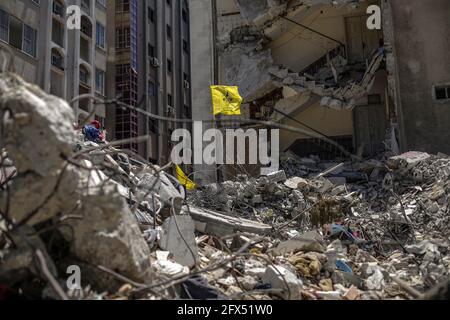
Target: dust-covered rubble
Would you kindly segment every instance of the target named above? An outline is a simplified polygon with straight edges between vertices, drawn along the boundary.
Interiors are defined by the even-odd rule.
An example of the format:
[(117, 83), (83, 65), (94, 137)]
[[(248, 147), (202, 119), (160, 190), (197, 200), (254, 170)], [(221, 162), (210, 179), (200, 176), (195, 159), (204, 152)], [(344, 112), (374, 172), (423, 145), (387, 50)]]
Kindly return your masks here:
[[(72, 125), (73, 113), (65, 102), (47, 95), (13, 75), (3, 75), (0, 84), (1, 153), (0, 234), (0, 292), (8, 296), (42, 299), (168, 299), (180, 297), (190, 299), (308, 299), (339, 300), (444, 298), (450, 265), (449, 240), (449, 190), (450, 160), (449, 156), (413, 152), (397, 155), (387, 152), (377, 158), (358, 161), (345, 159), (322, 160), (315, 156), (301, 158), (291, 153), (282, 155), (280, 171), (254, 178), (240, 173), (233, 181), (225, 181), (186, 191), (172, 174), (173, 165), (158, 167), (110, 143), (98, 144), (86, 140)], [(80, 269), (80, 282), (69, 288), (68, 271)]]

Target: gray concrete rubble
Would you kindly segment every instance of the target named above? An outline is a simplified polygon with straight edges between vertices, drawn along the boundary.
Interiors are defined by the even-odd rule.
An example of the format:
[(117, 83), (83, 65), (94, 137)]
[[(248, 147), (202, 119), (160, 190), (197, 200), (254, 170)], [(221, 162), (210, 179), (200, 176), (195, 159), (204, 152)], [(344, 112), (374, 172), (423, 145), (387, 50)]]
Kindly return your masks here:
[[(323, 160), (316, 156), (302, 157), (290, 152), (280, 155), (280, 170), (264, 176), (251, 176), (241, 172), (232, 179), (185, 191), (175, 177), (172, 166), (158, 167), (110, 145), (88, 142), (71, 123), (74, 119), (71, 109), (65, 102), (48, 96), (13, 75), (3, 74), (0, 80), (1, 151), (0, 156), (0, 281), (9, 289), (42, 299), (156, 299), (180, 297), (198, 279), (205, 294), (236, 299), (354, 300), (389, 299), (422, 299), (436, 296), (448, 281), (450, 268), (449, 212), (450, 208), (450, 158), (444, 154), (434, 155), (421, 152), (395, 153), (386, 142), (386, 151), (371, 159), (361, 160), (342, 158)], [(81, 288), (67, 288), (67, 271), (70, 266), (81, 267)], [(267, 66), (269, 78), (292, 77), (294, 83), (304, 81), (287, 72)], [(248, 84), (248, 92), (258, 92), (258, 84)], [(29, 286), (37, 278), (41, 279), (39, 286)], [(179, 286), (168, 285), (172, 280), (180, 281)], [(37, 251), (43, 261), (37, 260)]]
[[(71, 108), (63, 101), (45, 94), (37, 88), (28, 85), (13, 75), (4, 74), (0, 81), (0, 111), (3, 120), (2, 127), (4, 145), (19, 174), (10, 186), (9, 195), (14, 201), (8, 201), (5, 192), (0, 198), (0, 207), (5, 208), (9, 202), (10, 219), (14, 225), (19, 223), (18, 229), (23, 223), (35, 226), (46, 221), (58, 219), (68, 215), (82, 216), (76, 219), (68, 219), (69, 230), (65, 229), (64, 234), (70, 241), (71, 250), (76, 257), (95, 266), (102, 266), (119, 271), (125, 275), (136, 280), (146, 282), (150, 282), (150, 272), (149, 249), (140, 234), (140, 230), (125, 201), (119, 194), (115, 185), (107, 182), (94, 170), (87, 159), (77, 165), (70, 164), (64, 160), (73, 156), (72, 150), (76, 140), (72, 124), (74, 119)], [(99, 286), (110, 286), (100, 282)]]
[[(279, 179), (238, 175), (235, 180), (214, 185), (214, 196), (203, 190), (197, 190), (189, 193), (187, 199), (193, 206), (222, 211), (230, 216), (250, 219), (271, 225), (274, 230), (267, 234), (265, 244), (257, 243), (250, 252), (273, 262), (275, 266), (258, 263), (249, 258), (236, 268), (257, 282), (256, 288), (265, 283), (275, 290), (271, 296), (287, 298), (287, 284), (293, 291), (296, 299), (354, 300), (375, 299), (403, 299), (426, 298), (433, 287), (443, 283), (448, 279), (450, 270), (449, 233), (449, 173), (450, 159), (442, 153), (438, 156), (419, 152), (410, 152), (395, 156), (389, 151), (376, 158), (358, 162), (341, 159), (334, 161), (321, 161), (318, 157), (300, 158), (291, 153), (281, 157), (281, 167), (285, 173), (275, 173), (273, 177), (284, 177)], [(231, 291), (235, 290), (234, 284), (211, 280), (216, 284)], [(216, 256), (210, 252), (200, 263), (215, 261)], [(389, 188), (386, 188), (385, 175), (390, 175)], [(246, 244), (244, 240), (236, 248)], [(278, 267), (283, 272), (277, 273)]]

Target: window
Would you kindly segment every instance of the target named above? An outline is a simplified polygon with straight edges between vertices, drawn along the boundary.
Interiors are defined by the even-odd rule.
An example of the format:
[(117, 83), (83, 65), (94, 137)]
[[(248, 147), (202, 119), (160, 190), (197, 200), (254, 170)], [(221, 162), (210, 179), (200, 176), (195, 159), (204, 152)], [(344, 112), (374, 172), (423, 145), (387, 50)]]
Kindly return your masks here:
[(168, 105), (172, 107), (173, 105), (173, 98), (171, 94), (168, 94), (167, 99), (168, 97)]
[(105, 27), (101, 24), (98, 21), (96, 24), (96, 45), (101, 48), (104, 49), (105, 47)]
[(187, 53), (189, 52), (188, 43), (186, 40), (183, 40), (183, 50), (186, 54)]
[(92, 26), (89, 20), (86, 16), (82, 16), (81, 19), (81, 32), (88, 36), (90, 39), (92, 36)]
[(64, 8), (63, 4), (56, 0), (54, 0), (53, 3), (52, 10), (53, 8), (53, 13), (61, 17), (64, 17)]
[(154, 22), (154, 10), (152, 8), (148, 7), (148, 19), (152, 22)]
[(87, 69), (83, 66), (80, 66), (79, 77), (80, 82), (86, 84), (88, 84), (89, 78), (89, 73)]
[(51, 53), (51, 61), (52, 65), (61, 70), (64, 70), (63, 63), (63, 58), (61, 54), (57, 51), (53, 49)]
[(96, 91), (101, 94), (104, 95), (105, 93), (105, 72), (99, 69), (96, 69), (96, 76), (95, 83)]
[(171, 0), (166, 0), (166, 2), (170, 7), (171, 3)]
[(169, 59), (167, 59), (167, 69), (170, 74), (172, 71), (172, 61)]
[(184, 105), (184, 108), (183, 109), (185, 118), (189, 118), (187, 119), (191, 118), (191, 116), (190, 107), (188, 105)]
[(9, 42), (9, 14), (2, 10), (0, 10), (0, 40), (2, 40), (6, 42)]
[(150, 44), (148, 44), (148, 54), (150, 57), (154, 57), (155, 56), (154, 51), (154, 46), (153, 46)]
[(149, 82), (149, 84), (148, 93), (149, 97), (153, 97), (156, 96), (156, 87), (154, 83), (153, 82)]
[(24, 24), (18, 19), (10, 15), (4, 11), (0, 9), (0, 40), (7, 42), (12, 46), (36, 58), (37, 31), (25, 24)]
[(101, 7), (106, 8), (106, 0), (96, 0), (96, 3), (100, 5)]
[(129, 48), (130, 46), (130, 28), (118, 28), (120, 29), (116, 29), (116, 48), (120, 49), (125, 48)]
[(10, 16), (9, 35), (9, 44), (14, 47), (19, 49), (22, 50), (23, 32), (23, 25), (21, 21), (14, 17)]
[(172, 30), (170, 25), (166, 25), (167, 37), (169, 39), (171, 39), (172, 35)]
[(53, 19), (52, 22), (52, 41), (60, 46), (60, 47), (64, 47), (64, 27), (57, 19)]
[(450, 99), (450, 85), (445, 85), (443, 86), (435, 86), (435, 99), (438, 100), (446, 100)]
[(186, 23), (188, 23), (188, 13), (186, 9), (183, 9), (182, 12), (182, 20)]
[(130, 0), (117, 0), (116, 3), (116, 13), (129, 12), (130, 10)]
[(185, 72), (183, 72), (183, 80), (185, 81), (189, 81), (189, 78), (187, 73)]
[(80, 39), (80, 58), (87, 62), (90, 62), (90, 42), (82, 37)]

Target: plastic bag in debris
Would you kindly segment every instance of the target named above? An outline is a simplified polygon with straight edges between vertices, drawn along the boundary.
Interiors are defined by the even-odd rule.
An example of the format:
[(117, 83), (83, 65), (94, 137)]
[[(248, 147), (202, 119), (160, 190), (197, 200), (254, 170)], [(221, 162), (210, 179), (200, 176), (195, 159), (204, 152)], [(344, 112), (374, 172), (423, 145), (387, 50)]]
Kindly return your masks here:
[(373, 245), (373, 241), (368, 241), (361, 238), (360, 238), (358, 233), (354, 232), (348, 227), (346, 227), (336, 223), (333, 223), (329, 228), (329, 232), (330, 238), (334, 239), (347, 240), (358, 245), (367, 249), (369, 249)]
[(182, 299), (203, 300), (228, 300), (229, 298), (224, 295), (214, 288), (210, 286), (207, 281), (203, 276), (199, 275), (195, 275), (190, 278), (182, 283), (181, 286), (182, 288), (180, 296)]

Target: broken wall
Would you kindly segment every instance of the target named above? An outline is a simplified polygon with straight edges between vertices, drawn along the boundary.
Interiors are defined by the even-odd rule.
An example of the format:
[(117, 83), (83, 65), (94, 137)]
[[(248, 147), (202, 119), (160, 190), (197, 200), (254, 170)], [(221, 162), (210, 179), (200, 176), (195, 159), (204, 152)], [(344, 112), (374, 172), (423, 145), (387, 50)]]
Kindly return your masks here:
[(396, 82), (395, 87), (399, 96), (397, 103), (399, 114), (399, 123), (401, 130), (401, 146), (403, 150), (412, 149), (434, 153), (441, 152), (450, 153), (448, 124), (450, 123), (450, 99), (436, 100), (434, 94), (434, 85), (450, 84), (450, 43), (449, 38), (450, 22), (449, 18), (450, 4), (448, 0), (423, 1), (417, 0), (399, 0), (391, 2), (394, 36), (394, 43), (397, 68)]
[[(320, 106), (320, 103), (315, 103), (317, 104), (293, 117), (297, 120), (307, 124), (311, 127), (320, 131), (327, 136), (352, 136), (353, 132), (352, 114), (352, 110), (335, 110), (325, 107)], [(298, 134), (296, 134), (283, 130), (280, 130), (280, 151), (286, 151), (297, 139), (306, 139), (310, 137)], [(288, 120), (284, 121), (285, 124), (296, 127), (301, 127), (295, 120)]]

